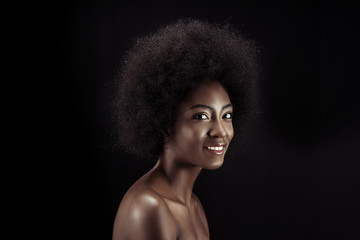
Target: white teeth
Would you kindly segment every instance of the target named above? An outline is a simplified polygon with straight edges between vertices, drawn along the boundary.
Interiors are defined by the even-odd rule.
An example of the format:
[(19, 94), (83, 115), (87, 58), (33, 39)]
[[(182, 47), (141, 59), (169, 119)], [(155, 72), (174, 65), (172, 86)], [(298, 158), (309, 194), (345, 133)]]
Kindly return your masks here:
[(219, 146), (221, 147), (208, 147), (209, 150), (213, 150), (214, 152), (214, 150), (218, 151), (223, 150), (223, 146)]

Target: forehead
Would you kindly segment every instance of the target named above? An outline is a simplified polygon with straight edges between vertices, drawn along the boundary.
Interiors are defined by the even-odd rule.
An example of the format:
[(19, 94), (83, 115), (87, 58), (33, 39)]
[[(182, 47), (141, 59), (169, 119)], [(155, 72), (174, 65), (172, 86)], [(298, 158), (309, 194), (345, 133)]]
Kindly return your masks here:
[(219, 105), (223, 106), (223, 105), (231, 103), (228, 95), (226, 91), (222, 85), (216, 81), (210, 81), (201, 84), (194, 88), (182, 102), (181, 106), (184, 107), (188, 107), (197, 104), (204, 104), (212, 106), (219, 104)]

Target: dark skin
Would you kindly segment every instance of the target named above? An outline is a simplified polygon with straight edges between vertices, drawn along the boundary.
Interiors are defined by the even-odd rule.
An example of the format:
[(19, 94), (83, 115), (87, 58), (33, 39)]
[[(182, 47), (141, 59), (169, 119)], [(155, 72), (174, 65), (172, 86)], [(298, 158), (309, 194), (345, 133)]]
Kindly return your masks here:
[(216, 81), (208, 81), (197, 86), (178, 106), (174, 126), (167, 131), (163, 150), (155, 167), (138, 180), (127, 192), (121, 202), (115, 219), (113, 234), (113, 240), (136, 240), (140, 239), (155, 240), (209, 240), (209, 232), (207, 220), (201, 202), (192, 191), (194, 183), (202, 169), (218, 169), (223, 163), (225, 153), (233, 137), (232, 114), (233, 109), (228, 95), (225, 89)]

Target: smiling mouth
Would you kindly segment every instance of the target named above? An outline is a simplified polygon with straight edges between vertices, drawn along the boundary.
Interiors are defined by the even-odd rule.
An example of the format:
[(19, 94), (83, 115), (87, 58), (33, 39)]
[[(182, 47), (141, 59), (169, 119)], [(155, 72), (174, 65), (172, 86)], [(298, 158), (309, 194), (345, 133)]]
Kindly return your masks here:
[(220, 147), (206, 147), (210, 150), (212, 150), (215, 151), (213, 150), (219, 151), (224, 149), (224, 147), (222, 146), (218, 146)]
[(226, 146), (222, 145), (217, 145), (219, 146), (205, 146), (204, 148), (209, 152), (213, 154), (220, 155), (224, 153), (224, 147)]

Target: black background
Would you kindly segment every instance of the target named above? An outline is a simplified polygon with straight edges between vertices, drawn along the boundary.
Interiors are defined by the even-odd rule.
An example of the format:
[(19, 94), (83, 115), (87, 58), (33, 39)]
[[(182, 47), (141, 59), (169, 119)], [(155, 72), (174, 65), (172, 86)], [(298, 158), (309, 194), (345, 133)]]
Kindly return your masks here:
[(40, 4), (42, 10), (36, 12), (33, 24), (22, 21), (28, 27), (24, 36), (34, 44), (31, 53), (39, 57), (35, 64), (39, 73), (39, 94), (34, 94), (40, 119), (37, 123), (44, 131), (38, 133), (42, 148), (39, 157), (43, 175), (35, 184), (40, 185), (38, 207), (45, 210), (40, 231), (48, 230), (51, 238), (80, 239), (111, 239), (112, 226), (117, 208), (123, 196), (132, 183), (152, 167), (156, 161), (149, 159), (137, 159), (122, 152), (110, 150), (110, 143), (107, 105), (113, 93), (111, 85), (122, 57), (135, 38), (152, 32), (162, 25), (173, 22), (180, 18), (189, 17), (220, 23), (229, 22), (248, 37), (256, 40), (261, 50), (262, 78), (260, 83), (263, 114), (262, 123), (257, 125), (249, 143), (232, 151), (221, 168), (215, 171), (203, 170), (195, 184), (194, 191), (202, 201), (208, 220), (212, 239), (359, 239), (359, 192), (360, 148), (359, 119), (359, 35), (358, 18), (359, 6), (356, 2), (324, 1), (174, 1), (89, 1), (83, 2), (67, 1), (59, 3)]

